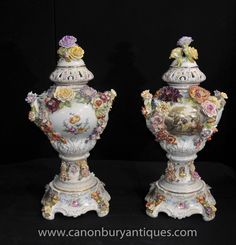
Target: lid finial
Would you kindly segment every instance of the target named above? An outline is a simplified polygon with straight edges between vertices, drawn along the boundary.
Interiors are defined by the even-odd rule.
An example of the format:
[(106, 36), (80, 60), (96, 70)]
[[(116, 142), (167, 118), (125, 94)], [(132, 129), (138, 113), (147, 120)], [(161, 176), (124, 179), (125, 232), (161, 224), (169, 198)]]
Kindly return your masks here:
[(178, 47), (172, 50), (169, 58), (171, 59), (175, 59), (176, 66), (179, 67), (181, 66), (184, 61), (188, 61), (192, 63), (194, 63), (198, 58), (198, 50), (193, 47), (189, 46), (193, 40), (192, 37), (184, 36), (178, 40), (177, 43)]
[(84, 50), (76, 43), (77, 41), (77, 39), (73, 36), (66, 35), (59, 41), (59, 45), (60, 47), (57, 51), (57, 52), (61, 58), (68, 62), (75, 61), (77, 61), (83, 58), (84, 54)]

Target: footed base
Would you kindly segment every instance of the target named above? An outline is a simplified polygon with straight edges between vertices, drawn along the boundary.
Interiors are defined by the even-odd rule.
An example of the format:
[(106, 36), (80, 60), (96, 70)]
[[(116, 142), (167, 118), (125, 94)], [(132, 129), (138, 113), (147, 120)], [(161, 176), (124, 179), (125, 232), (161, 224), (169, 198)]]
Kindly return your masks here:
[(46, 187), (46, 191), (41, 202), (42, 202), (43, 206), (42, 210), (42, 214), (45, 219), (52, 220), (54, 219), (55, 213), (61, 213), (66, 216), (70, 216), (75, 217), (80, 216), (80, 215), (92, 210), (96, 211), (99, 217), (106, 216), (109, 212), (109, 204), (110, 196), (106, 190), (104, 189), (104, 185), (98, 178), (94, 177), (96, 181), (96, 184), (90, 188), (84, 190), (76, 191), (65, 191), (57, 189), (54, 185), (52, 180)]
[(201, 180), (202, 184), (200, 189), (196, 191), (187, 193), (181, 192), (174, 192), (163, 188), (159, 183), (161, 180), (158, 181), (152, 184), (148, 194), (145, 199), (147, 201), (146, 206), (146, 213), (151, 217), (157, 217), (159, 212), (164, 212), (169, 216), (175, 218), (181, 219), (190, 216), (194, 214), (201, 214), (206, 222), (214, 219), (215, 215), (216, 209), (214, 205), (216, 204), (215, 200), (209, 191), (210, 187), (205, 184), (205, 182)]

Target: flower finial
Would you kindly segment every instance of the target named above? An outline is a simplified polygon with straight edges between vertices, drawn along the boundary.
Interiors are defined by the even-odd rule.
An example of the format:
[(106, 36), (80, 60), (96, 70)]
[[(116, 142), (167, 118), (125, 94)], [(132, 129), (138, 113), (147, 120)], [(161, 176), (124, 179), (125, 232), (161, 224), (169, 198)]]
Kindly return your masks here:
[(192, 37), (184, 36), (178, 40), (177, 45), (180, 46), (172, 50), (169, 58), (171, 59), (175, 59), (177, 64), (177, 66), (181, 66), (184, 60), (185, 60), (189, 61), (193, 63), (194, 61), (198, 59), (198, 54), (197, 50), (193, 47), (191, 47), (189, 46), (193, 40)]
[(83, 58), (84, 52), (84, 51), (77, 43), (76, 44), (77, 40), (74, 36), (65, 35), (59, 42), (59, 45), (60, 47), (57, 52), (61, 58), (65, 59), (68, 62), (81, 60), (79, 59)]
[(59, 45), (62, 47), (67, 48), (72, 47), (76, 45), (77, 39), (73, 36), (65, 35), (67, 36), (65, 36), (59, 41)]
[(192, 37), (184, 36), (177, 41), (177, 45), (181, 47), (189, 46), (193, 40)]

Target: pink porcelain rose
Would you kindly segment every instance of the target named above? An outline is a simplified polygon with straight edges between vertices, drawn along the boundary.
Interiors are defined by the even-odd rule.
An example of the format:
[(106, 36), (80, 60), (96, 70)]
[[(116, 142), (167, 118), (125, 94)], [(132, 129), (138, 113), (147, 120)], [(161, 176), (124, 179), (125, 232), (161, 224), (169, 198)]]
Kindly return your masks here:
[(217, 115), (217, 109), (215, 104), (207, 100), (202, 103), (201, 104), (202, 109), (203, 113), (207, 115), (209, 117), (213, 117)]

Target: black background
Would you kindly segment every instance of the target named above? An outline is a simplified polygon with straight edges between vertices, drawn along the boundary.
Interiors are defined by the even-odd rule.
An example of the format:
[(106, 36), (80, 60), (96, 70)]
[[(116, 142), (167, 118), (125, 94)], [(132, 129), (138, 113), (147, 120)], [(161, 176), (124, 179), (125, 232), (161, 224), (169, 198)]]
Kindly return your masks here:
[(212, 91), (216, 89), (228, 92), (229, 99), (219, 126), (219, 132), (214, 135), (213, 139), (199, 155), (199, 160), (220, 161), (233, 166), (232, 156), (235, 133), (233, 116), (235, 99), (235, 32), (235, 16), (236, 4), (235, 0), (219, 1), (134, 1), (123, 0), (115, 1), (107, 0), (93, 1), (89, 0), (83, 1), (74, 0), (66, 1), (48, 1), (31, 0), (11, 1), (1, 0), (1, 37), (0, 41), (1, 49), (1, 94), (7, 97), (2, 102), (2, 141), (4, 150), (14, 149), (14, 153), (6, 162), (13, 162), (40, 157), (57, 156), (47, 139), (34, 124), (30, 123), (27, 118), (29, 107), (24, 100), (28, 91), (40, 93), (47, 89), (52, 83), (48, 78), (55, 67), (57, 58), (56, 54), (57, 44), (61, 37), (67, 34), (76, 36), (80, 45), (84, 48), (86, 53), (84, 59), (88, 68), (94, 73), (95, 79), (90, 82), (91, 86), (101, 91), (112, 88), (116, 90), (118, 95), (110, 115), (110, 121), (101, 139), (91, 153), (91, 159), (161, 160), (165, 159), (165, 153), (154, 140), (154, 136), (146, 128), (145, 121), (140, 111), (142, 103), (140, 95), (142, 90), (149, 89), (153, 92), (165, 84), (161, 79), (162, 74), (168, 69), (170, 62), (168, 58), (171, 49), (176, 47), (176, 42), (181, 36), (186, 35), (192, 36), (195, 41), (192, 45), (198, 49), (200, 56), (198, 63), (202, 71), (207, 75), (207, 80), (201, 85)]

